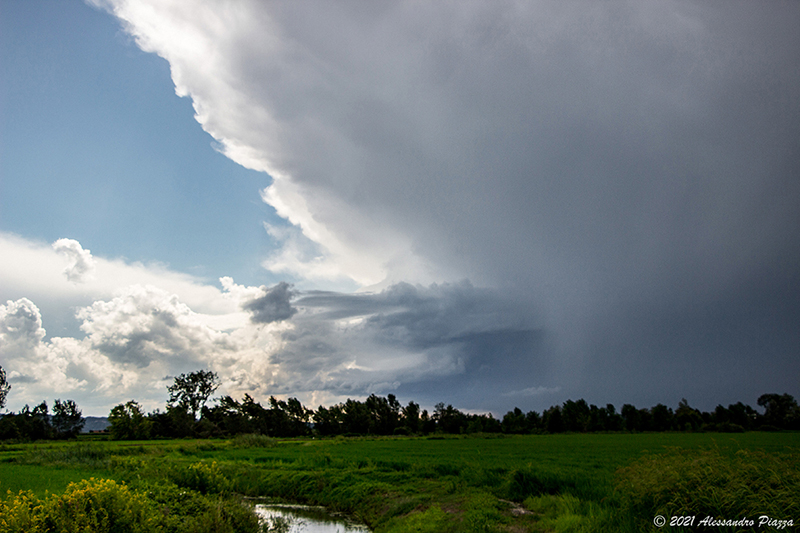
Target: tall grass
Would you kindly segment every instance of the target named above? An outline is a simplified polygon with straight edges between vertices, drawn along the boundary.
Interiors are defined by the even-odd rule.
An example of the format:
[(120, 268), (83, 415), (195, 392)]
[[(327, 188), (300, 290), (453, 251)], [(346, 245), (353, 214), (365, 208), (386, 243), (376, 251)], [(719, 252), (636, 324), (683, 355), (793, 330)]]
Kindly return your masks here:
[(270, 448), (277, 445), (277, 440), (274, 438), (259, 434), (241, 434), (236, 436), (230, 441), (231, 446), (238, 448)]
[(620, 503), (619, 514), (632, 518), (634, 528), (639, 530), (650, 525), (657, 514), (666, 517), (668, 522), (663, 531), (684, 531), (685, 527), (669, 528), (669, 518), (673, 516), (696, 516), (695, 523), (708, 516), (720, 519), (736, 520), (747, 517), (751, 519), (764, 515), (777, 519), (799, 519), (800, 515), (800, 457), (797, 450), (771, 454), (760, 450), (740, 450), (732, 455), (725, 455), (716, 448), (702, 451), (673, 450), (665, 454), (642, 457), (631, 465), (618, 471), (615, 486)]

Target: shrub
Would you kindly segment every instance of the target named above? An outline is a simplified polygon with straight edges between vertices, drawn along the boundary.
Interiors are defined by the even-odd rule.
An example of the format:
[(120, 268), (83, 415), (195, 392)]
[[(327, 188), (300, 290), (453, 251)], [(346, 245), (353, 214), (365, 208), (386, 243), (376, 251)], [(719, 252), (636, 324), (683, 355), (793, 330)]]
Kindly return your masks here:
[(161, 518), (146, 498), (129, 490), (124, 484), (119, 484), (112, 480), (92, 479), (70, 484), (63, 495), (54, 495), (43, 501), (38, 499), (30, 492), (21, 492), (15, 496), (10, 494), (2, 504), (0, 531), (35, 533), (39, 531), (53, 533), (80, 531), (89, 531), (101, 533), (146, 532), (157, 531), (160, 527)]
[(216, 493), (225, 493), (230, 490), (231, 484), (229, 480), (223, 475), (216, 462), (207, 463), (201, 462), (191, 464), (186, 468), (179, 468), (174, 470), (171, 474), (172, 481), (179, 486), (195, 490), (203, 494)]
[(93, 478), (68, 485), (64, 494), (40, 500), (32, 492), (23, 491), (16, 495), (9, 493), (5, 500), (0, 500), (0, 533), (66, 533), (81, 532), (104, 533), (251, 533), (259, 530), (258, 520), (252, 510), (234, 498), (207, 497), (190, 490), (183, 490), (169, 483), (145, 485), (145, 491), (137, 492), (113, 480)]

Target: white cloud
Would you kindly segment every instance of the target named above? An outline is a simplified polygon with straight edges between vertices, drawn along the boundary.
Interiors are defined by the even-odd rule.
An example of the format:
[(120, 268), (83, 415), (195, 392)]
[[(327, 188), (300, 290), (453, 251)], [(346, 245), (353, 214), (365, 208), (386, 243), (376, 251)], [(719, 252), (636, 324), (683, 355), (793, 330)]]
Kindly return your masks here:
[(111, 301), (98, 301), (78, 311), (77, 316), (82, 322), (81, 328), (86, 334), (90, 346), (113, 361), (140, 368), (169, 361), (172, 366), (207, 366), (212, 355), (236, 348), (225, 335), (207, 326), (204, 321), (176, 296), (156, 287), (134, 285), (124, 289)]
[(63, 272), (68, 280), (77, 283), (83, 282), (93, 277), (95, 270), (95, 262), (89, 250), (84, 250), (77, 240), (63, 238), (56, 241), (52, 244), (53, 249), (67, 258), (70, 263)]
[(42, 325), (41, 315), (37, 306), (25, 297), (15, 301), (9, 301), (4, 305), (0, 305), (0, 351), (3, 355), (3, 365), (12, 384), (12, 394), (9, 398), (9, 405), (15, 404), (40, 402), (42, 397), (35, 397), (37, 393), (46, 392), (46, 396), (56, 393), (75, 391), (87, 383), (83, 381), (67, 376), (66, 370), (72, 359), (72, 350), (62, 350), (63, 343), (50, 344), (43, 341), (46, 333)]
[[(220, 279), (222, 290), (199, 279), (155, 265), (146, 265), (98, 256), (89, 257), (77, 241), (62, 238), (52, 247), (0, 232), (0, 301), (9, 300), (0, 309), (0, 351), (3, 365), (14, 387), (9, 399), (9, 408), (18, 409), (24, 403), (37, 403), (54, 395), (72, 397), (93, 414), (106, 414), (111, 405), (134, 397), (150, 408), (162, 406), (166, 393), (164, 376), (209, 367), (221, 373), (231, 384), (235, 371), (257, 381), (253, 369), (274, 340), (276, 327), (258, 329), (250, 324), (249, 314), (241, 309), (242, 302), (257, 296), (261, 289), (236, 285), (231, 278)], [(86, 264), (94, 264), (94, 277), (83, 276), (81, 284), (70, 281), (63, 271), (64, 261), (60, 252), (66, 248)], [(55, 331), (46, 331), (42, 321), (54, 324)]]
[(29, 299), (23, 298), (14, 302), (9, 300), (4, 306), (0, 306), (0, 335), (2, 335), (4, 353), (12, 352), (18, 349), (24, 350), (39, 344), (45, 335), (45, 331), (42, 327), (40, 311)]
[[(196, 277), (171, 270), (160, 264), (145, 264), (90, 255), (77, 240), (60, 239), (51, 246), (0, 231), (0, 254), (4, 259), (0, 264), (0, 299), (13, 299), (28, 297), (42, 307), (42, 302), (59, 302), (59, 306), (65, 309), (69, 306), (87, 305), (96, 299), (112, 297), (119, 288), (134, 285), (151, 285), (178, 295), (180, 299), (199, 312), (210, 314), (226, 314), (238, 311), (237, 302), (224, 297), (221, 290)], [(80, 283), (69, 282), (69, 274), (65, 277), (63, 253), (69, 253), (74, 258), (82, 258), (67, 269), (75, 276), (81, 271), (92, 276), (83, 276)], [(84, 265), (78, 269), (77, 263)]]

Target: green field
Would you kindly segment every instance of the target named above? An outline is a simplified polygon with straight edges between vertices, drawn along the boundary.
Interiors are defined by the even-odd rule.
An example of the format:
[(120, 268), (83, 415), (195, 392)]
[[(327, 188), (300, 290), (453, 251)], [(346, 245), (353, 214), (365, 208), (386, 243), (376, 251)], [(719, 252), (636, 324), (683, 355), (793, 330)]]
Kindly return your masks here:
[[(378, 532), (432, 531), (688, 531), (688, 527), (653, 527), (653, 516), (697, 515), (697, 521), (708, 515), (728, 520), (763, 515), (800, 522), (800, 434), (752, 432), (735, 434), (689, 433), (528, 435), (524, 436), (353, 438), (279, 440), (248, 436), (230, 440), (115, 442), (73, 442), (0, 446), (0, 492), (12, 491), (6, 502), (8, 516), (13, 495), (25, 488), (42, 501), (62, 495), (70, 482), (90, 478), (113, 479), (164, 508), (176, 509), (178, 497), (210, 516), (221, 516), (221, 522), (211, 528), (208, 518), (190, 527), (178, 509), (151, 528), (167, 531), (246, 531), (250, 523), (227, 529), (223, 520), (244, 496), (278, 498), (292, 502), (317, 504), (357, 516)], [(713, 531), (737, 531), (743, 528), (714, 527)], [(754, 531), (770, 531), (770, 527), (752, 527)]]

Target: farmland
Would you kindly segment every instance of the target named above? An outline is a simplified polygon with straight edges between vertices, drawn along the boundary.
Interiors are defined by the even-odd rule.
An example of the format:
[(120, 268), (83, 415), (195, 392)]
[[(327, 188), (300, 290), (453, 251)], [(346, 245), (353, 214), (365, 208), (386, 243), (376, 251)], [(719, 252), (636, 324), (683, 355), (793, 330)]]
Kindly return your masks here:
[[(276, 439), (248, 434), (228, 440), (182, 440), (127, 442), (87, 441), (0, 445), (0, 491), (6, 494), (4, 517), (13, 517), (22, 505), (19, 490), (31, 491), (25, 497), (57, 507), (54, 499), (91, 495), (93, 490), (126, 494), (121, 500), (139, 502), (140, 508), (119, 510), (120, 515), (148, 517), (146, 530), (181, 531), (253, 531), (258, 529), (241, 511), (246, 498), (274, 498), (292, 502), (316, 504), (356, 516), (378, 532), (434, 531), (630, 531), (653, 530), (653, 516), (707, 515), (730, 520), (765, 515), (775, 519), (800, 519), (800, 434), (792, 432), (751, 432), (734, 434), (696, 433), (587, 434), (330, 438)], [(116, 481), (115, 485), (67, 487), (69, 483), (92, 478)], [(0, 530), (15, 531), (13, 524), (0, 522)], [(662, 531), (686, 530), (667, 526)]]

